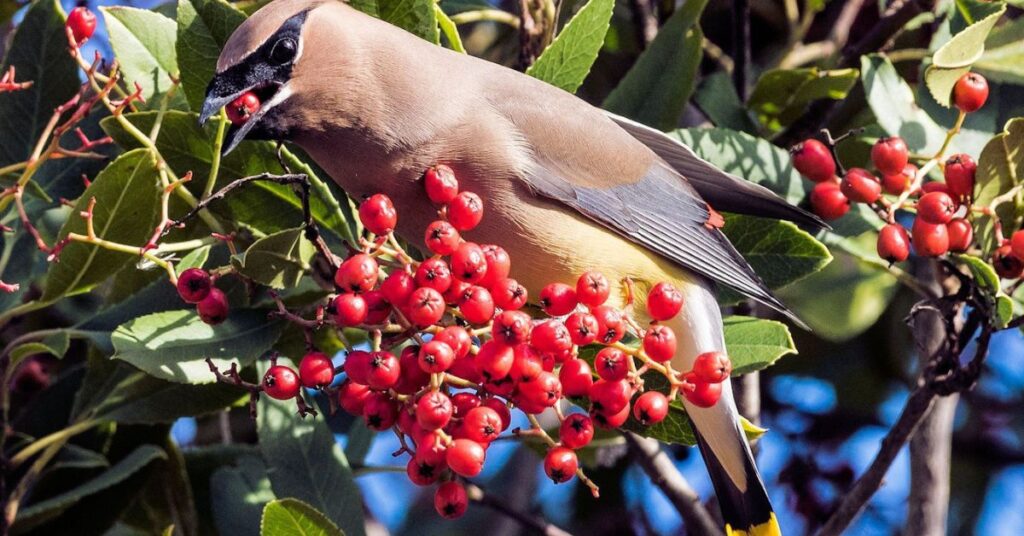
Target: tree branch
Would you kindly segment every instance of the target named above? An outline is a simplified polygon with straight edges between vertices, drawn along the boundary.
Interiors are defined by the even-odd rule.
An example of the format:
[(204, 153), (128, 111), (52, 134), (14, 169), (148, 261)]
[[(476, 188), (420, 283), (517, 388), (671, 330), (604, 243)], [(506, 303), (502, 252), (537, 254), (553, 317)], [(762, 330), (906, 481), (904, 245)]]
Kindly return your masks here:
[(489, 495), (481, 488), (475, 485), (467, 483), (466, 488), (470, 500), (490, 508), (516, 521), (536, 533), (548, 536), (572, 536), (571, 534), (554, 525), (543, 520), (511, 508), (502, 500)]
[(710, 513), (701, 503), (699, 497), (680, 473), (656, 440), (642, 437), (626, 430), (623, 434), (631, 453), (651, 480), (667, 497), (682, 517), (690, 533), (714, 536), (722, 536), (723, 532)]

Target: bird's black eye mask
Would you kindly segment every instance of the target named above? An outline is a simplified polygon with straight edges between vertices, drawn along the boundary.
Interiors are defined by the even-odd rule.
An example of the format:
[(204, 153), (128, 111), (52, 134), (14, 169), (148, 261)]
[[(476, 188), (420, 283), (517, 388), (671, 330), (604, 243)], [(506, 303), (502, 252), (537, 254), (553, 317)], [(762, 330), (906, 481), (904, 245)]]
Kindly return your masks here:
[(253, 91), (258, 97), (262, 107), (247, 122), (239, 126), (232, 126), (225, 152), (229, 151), (249, 133), (251, 138), (280, 139), (285, 134), (267, 118), (262, 117), (273, 108), (275, 95), (290, 80), (295, 62), (301, 52), (300, 35), (309, 10), (304, 10), (286, 20), (277, 31), (244, 59), (215, 76), (207, 87), (206, 97), (199, 121), (203, 123), (223, 107), (247, 91)]

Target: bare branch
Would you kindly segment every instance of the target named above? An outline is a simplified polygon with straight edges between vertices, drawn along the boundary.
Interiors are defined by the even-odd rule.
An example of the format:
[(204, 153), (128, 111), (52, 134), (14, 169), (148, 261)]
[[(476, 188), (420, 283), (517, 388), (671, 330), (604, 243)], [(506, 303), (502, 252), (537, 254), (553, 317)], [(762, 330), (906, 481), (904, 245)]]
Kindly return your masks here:
[(481, 488), (473, 484), (466, 483), (466, 488), (469, 498), (476, 503), (486, 506), (516, 521), (533, 532), (547, 536), (571, 536), (571, 534), (556, 526), (543, 520), (512, 508), (504, 501), (488, 494)]

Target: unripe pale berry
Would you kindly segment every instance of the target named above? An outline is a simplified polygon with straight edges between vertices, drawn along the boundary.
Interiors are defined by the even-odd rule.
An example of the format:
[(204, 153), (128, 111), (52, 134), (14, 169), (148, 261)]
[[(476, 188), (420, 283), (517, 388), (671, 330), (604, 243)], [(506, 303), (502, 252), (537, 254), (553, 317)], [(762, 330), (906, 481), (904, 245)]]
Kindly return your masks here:
[(872, 147), (871, 158), (875, 168), (884, 174), (896, 174), (902, 172), (904, 168), (908, 163), (909, 155), (908, 147), (902, 138), (898, 137), (879, 138)]
[(846, 214), (850, 209), (850, 201), (840, 189), (839, 185), (829, 182), (823, 182), (816, 185), (812, 190), (810, 197), (811, 206), (815, 214), (826, 220), (835, 220)]
[(967, 113), (971, 113), (981, 108), (985, 103), (989, 94), (989, 88), (986, 79), (978, 73), (968, 72), (963, 75), (955, 84), (953, 90), (953, 101), (957, 108)]
[(890, 263), (900, 262), (904, 261), (909, 257), (910, 249), (910, 240), (906, 231), (900, 224), (887, 224), (879, 231), (879, 235), (877, 243), (877, 251), (879, 256)]
[(261, 384), (264, 392), (272, 398), (279, 400), (287, 400), (293, 398), (298, 395), (300, 388), (300, 382), (298, 374), (292, 369), (286, 366), (280, 365), (276, 365), (269, 368), (265, 374)]
[(808, 139), (794, 147), (790, 150), (794, 167), (803, 175), (814, 182), (823, 182), (831, 180), (836, 171), (835, 162), (827, 146), (818, 140)]

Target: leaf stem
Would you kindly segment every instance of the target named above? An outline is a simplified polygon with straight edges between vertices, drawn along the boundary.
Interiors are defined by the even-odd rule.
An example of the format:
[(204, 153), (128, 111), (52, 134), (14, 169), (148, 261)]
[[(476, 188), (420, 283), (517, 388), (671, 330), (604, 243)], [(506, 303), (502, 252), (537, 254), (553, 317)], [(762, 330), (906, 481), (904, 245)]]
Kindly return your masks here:
[(204, 198), (208, 197), (212, 194), (217, 181), (222, 157), (221, 153), (227, 125), (228, 123), (225, 112), (222, 108), (220, 112), (217, 116), (218, 121), (217, 130), (214, 141), (212, 158), (210, 172), (205, 185), (202, 196)]
[(440, 28), (447, 39), (451, 48), (456, 51), (465, 54), (466, 52), (462, 42), (456, 25), (437, 3), (434, 3), (434, 9)]

